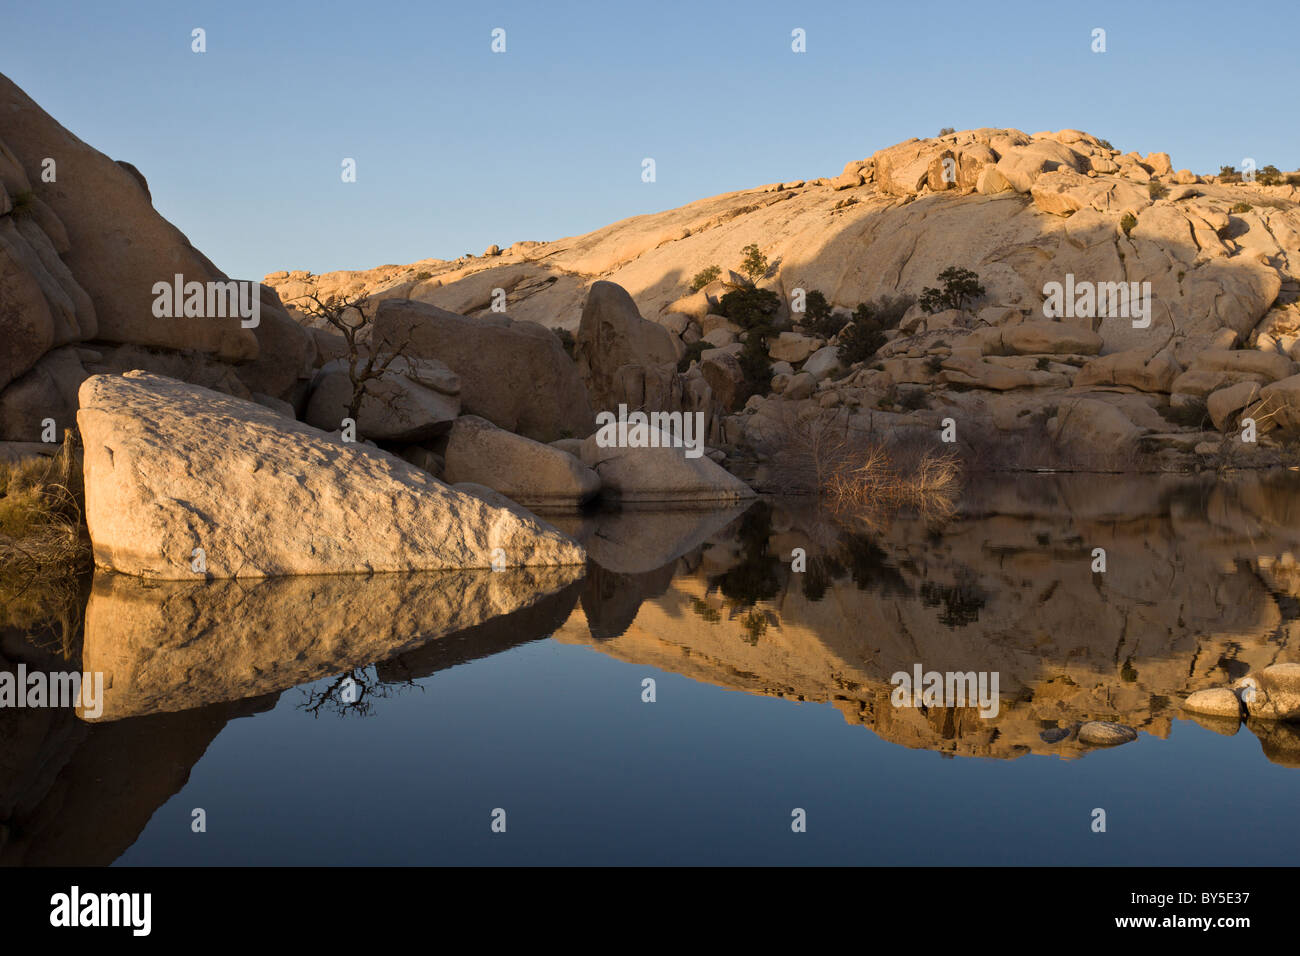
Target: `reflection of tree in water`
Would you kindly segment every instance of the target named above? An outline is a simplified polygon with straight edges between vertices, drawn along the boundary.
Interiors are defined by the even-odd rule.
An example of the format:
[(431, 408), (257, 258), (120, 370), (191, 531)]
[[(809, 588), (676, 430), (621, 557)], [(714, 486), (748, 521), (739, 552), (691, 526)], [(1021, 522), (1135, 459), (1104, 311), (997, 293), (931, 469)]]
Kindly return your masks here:
[(331, 712), (340, 717), (350, 716), (365, 717), (374, 715), (374, 701), (394, 696), (406, 689), (413, 687), (423, 690), (423, 686), (410, 679), (399, 681), (386, 681), (379, 678), (372, 664), (368, 667), (358, 667), (339, 675), (328, 685), (322, 688), (304, 690), (305, 701), (298, 707), (317, 717), (323, 712)]
[(965, 569), (958, 573), (956, 583), (952, 585), (924, 582), (920, 588), (920, 597), (925, 607), (942, 607), (939, 617), (940, 622), (950, 628), (960, 627), (978, 621), (978, 613), (986, 604), (987, 596), (979, 586), (975, 576)]
[[(741, 520), (737, 535), (741, 550), (740, 560), (726, 571), (709, 579), (708, 589), (718, 588), (724, 596), (732, 602), (730, 617), (735, 617), (740, 611), (752, 608), (760, 601), (769, 600), (780, 593), (782, 565), (778, 557), (769, 551), (768, 543), (772, 533), (772, 508), (767, 502), (759, 502), (747, 511)], [(747, 642), (754, 644), (767, 628), (771, 615), (757, 610), (752, 610), (742, 618), (742, 624), (748, 635)]]
[(859, 589), (878, 589), (883, 596), (894, 594), (910, 596), (911, 590), (899, 569), (889, 562), (886, 552), (864, 533), (848, 533), (841, 539), (839, 553)]

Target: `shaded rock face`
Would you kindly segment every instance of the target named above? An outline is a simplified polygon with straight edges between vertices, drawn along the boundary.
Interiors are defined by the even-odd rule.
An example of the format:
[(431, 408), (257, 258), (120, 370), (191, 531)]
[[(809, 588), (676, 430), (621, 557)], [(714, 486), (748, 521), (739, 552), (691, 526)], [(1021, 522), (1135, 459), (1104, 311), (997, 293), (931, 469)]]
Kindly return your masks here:
[[(407, 360), (397, 356), (380, 376), (367, 382), (356, 420), (357, 436), (368, 440), (418, 442), (446, 432), (460, 412), (459, 379), (440, 362), (432, 359)], [(303, 417), (306, 422), (325, 431), (338, 430), (349, 413), (354, 391), (346, 359), (337, 359), (323, 365), (315, 375), (309, 400)]]
[(672, 436), (662, 432), (660, 447), (628, 447), (628, 436), (633, 430), (622, 428), (611, 428), (619, 433), (614, 445), (602, 445), (603, 430), (585, 439), (581, 451), (582, 461), (597, 472), (605, 489), (624, 502), (643, 502), (735, 501), (755, 496), (749, 486), (706, 457), (687, 457), (684, 447), (671, 447)]
[(524, 511), (494, 508), (475, 497), (455, 492), (422, 470), (388, 453), (341, 441), (262, 406), (140, 371), (120, 376), (94, 376), (81, 387), (78, 421), (85, 446), (86, 517), (98, 566), (144, 577), (182, 579), (473, 568), (579, 564), (586, 559), (581, 547)]
[(467, 482), (483, 485), (528, 508), (575, 508), (599, 493), (601, 485), (598, 475), (572, 455), (562, 450), (503, 430), (476, 416), (461, 416), (452, 427), (446, 443), (444, 479), (451, 485)]
[[(239, 319), (157, 318), (153, 315), (154, 284), (180, 274), (188, 281), (204, 282), (226, 278), (206, 257), (193, 248), (182, 233), (157, 214), (135, 174), (73, 136), (6, 78), (0, 75), (0, 114), (4, 115), (3, 137), (7, 152), (28, 175), (28, 187), (51, 212), (67, 241), (60, 257), (93, 304), (93, 311), (79, 309), (76, 338), (209, 352), (231, 360), (246, 360), (257, 356), (258, 340), (251, 329), (241, 328)], [(46, 157), (57, 161), (57, 181), (44, 183), (39, 175)]]
[(594, 426), (594, 414), (576, 365), (569, 359), (553, 332), (531, 322), (514, 322), (502, 316), (492, 320), (473, 319), (418, 302), (386, 299), (379, 304), (374, 321), (374, 339), (380, 346), (393, 349), (405, 346), (404, 354), (439, 359), (460, 378), (462, 411), (480, 416), (500, 427), (540, 441), (587, 435)]
[(681, 352), (674, 344), (674, 337), (663, 325), (643, 319), (630, 295), (621, 287), (611, 282), (597, 281), (590, 287), (576, 338), (576, 357), (594, 406), (600, 410), (616, 409), (619, 404), (627, 402), (626, 390), (617, 386), (617, 373), (624, 366), (674, 366)]
[(582, 566), (383, 575), (369, 577), (309, 576), (253, 582), (169, 582), (153, 586), (117, 575), (98, 575), (87, 608), (83, 661), (85, 669), (105, 674), (103, 722), (136, 715), (181, 710), (275, 692), (355, 666), (385, 660), (429, 641), (528, 607), (581, 579)]

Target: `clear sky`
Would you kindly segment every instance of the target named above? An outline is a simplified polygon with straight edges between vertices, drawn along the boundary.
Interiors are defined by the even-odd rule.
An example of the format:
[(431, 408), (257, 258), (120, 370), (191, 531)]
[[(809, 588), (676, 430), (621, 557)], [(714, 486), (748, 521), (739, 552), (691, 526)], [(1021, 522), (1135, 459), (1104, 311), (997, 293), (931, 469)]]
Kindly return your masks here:
[[(1290, 170), (1299, 166), (1297, 6), (1180, 3), (818, 2), (460, 2), (176, 0), (11, 2), (0, 18), (0, 69), (78, 137), (145, 173), (157, 208), (231, 276), (252, 279), (281, 268), (342, 269), (480, 253), (489, 245), (578, 234), (627, 217), (766, 182), (838, 174), (844, 163), (911, 136), (932, 136), (942, 127), (1080, 128), (1137, 152), (1169, 151), (1176, 166), (1211, 173), (1246, 156)], [(207, 53), (191, 52), (191, 30), (206, 30)], [(1106, 29), (1106, 53), (1092, 53), (1092, 30)], [(641, 182), (642, 159), (656, 160), (656, 182)], [(341, 182), (342, 160), (357, 162), (357, 182)], [(493, 54), (491, 31), (506, 30), (506, 53)], [(806, 53), (790, 50), (794, 28), (806, 30)]]

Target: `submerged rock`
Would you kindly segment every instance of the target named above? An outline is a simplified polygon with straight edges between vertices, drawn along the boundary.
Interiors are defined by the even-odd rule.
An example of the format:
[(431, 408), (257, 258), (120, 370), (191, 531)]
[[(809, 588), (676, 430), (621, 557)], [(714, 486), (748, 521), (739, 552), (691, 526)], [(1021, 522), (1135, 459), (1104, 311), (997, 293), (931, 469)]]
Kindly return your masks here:
[(472, 568), (507, 566), (582, 564), (586, 555), (576, 543), (522, 510), (503, 510), (456, 491), (394, 455), (358, 444), (345, 444), (304, 423), (289, 420), (257, 404), (141, 371), (119, 376), (97, 375), (82, 384), (78, 420), (85, 449), (86, 514), (97, 566), (148, 578), (181, 579)]

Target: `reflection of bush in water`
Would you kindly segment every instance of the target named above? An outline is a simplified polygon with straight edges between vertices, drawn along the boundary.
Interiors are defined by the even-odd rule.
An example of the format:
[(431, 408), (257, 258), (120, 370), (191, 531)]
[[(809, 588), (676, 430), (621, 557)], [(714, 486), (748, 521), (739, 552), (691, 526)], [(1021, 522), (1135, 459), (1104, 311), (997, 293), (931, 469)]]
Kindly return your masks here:
[(957, 583), (953, 585), (947, 585), (930, 582), (922, 584), (919, 592), (923, 605), (927, 607), (942, 607), (939, 617), (940, 622), (950, 628), (960, 627), (977, 621), (979, 612), (985, 605), (987, 598), (971, 575), (959, 576)]
[(807, 569), (803, 576), (802, 590), (806, 599), (815, 602), (821, 600), (833, 582), (845, 573), (845, 566), (832, 556), (809, 557)]
[(845, 535), (841, 541), (840, 554), (847, 565), (853, 580), (860, 589), (877, 588), (885, 597), (892, 594), (911, 595), (911, 589), (897, 567), (890, 563), (885, 552), (867, 535), (859, 533)]
[(768, 552), (768, 541), (772, 533), (771, 506), (765, 502), (759, 502), (747, 511), (742, 518), (737, 534), (742, 553), (740, 561), (730, 569), (709, 579), (709, 588), (719, 587), (723, 595), (741, 607), (750, 607), (759, 601), (771, 599), (779, 593), (781, 585), (778, 575), (781, 566), (778, 557)]
[(697, 597), (691, 599), (691, 606), (693, 611), (704, 620), (709, 623), (718, 623), (721, 619), (721, 613), (701, 599)]

